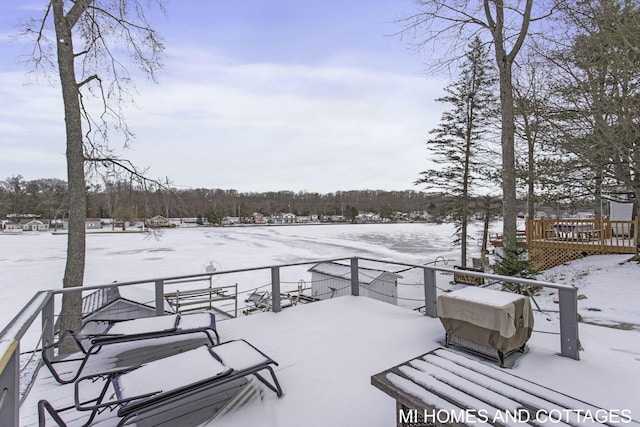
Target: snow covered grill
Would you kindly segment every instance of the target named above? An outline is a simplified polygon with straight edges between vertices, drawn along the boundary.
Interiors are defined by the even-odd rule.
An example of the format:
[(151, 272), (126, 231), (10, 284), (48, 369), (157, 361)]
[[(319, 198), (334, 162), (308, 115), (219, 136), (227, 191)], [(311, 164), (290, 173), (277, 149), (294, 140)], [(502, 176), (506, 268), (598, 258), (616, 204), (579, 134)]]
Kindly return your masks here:
[(501, 369), (439, 347), (428, 353), (372, 376), (371, 384), (396, 400), (397, 426), (475, 426), (483, 424), (502, 426), (544, 425), (548, 423), (558, 426), (575, 425), (638, 425), (629, 412), (613, 408), (605, 409), (519, 377)]
[(437, 303), (438, 315), (446, 331), (446, 345), (456, 345), (488, 357), (494, 358), (500, 361), (500, 365), (504, 366), (504, 358), (515, 351), (523, 349), (531, 335), (534, 322), (529, 298), (522, 295), (483, 288), (469, 287), (438, 296)]

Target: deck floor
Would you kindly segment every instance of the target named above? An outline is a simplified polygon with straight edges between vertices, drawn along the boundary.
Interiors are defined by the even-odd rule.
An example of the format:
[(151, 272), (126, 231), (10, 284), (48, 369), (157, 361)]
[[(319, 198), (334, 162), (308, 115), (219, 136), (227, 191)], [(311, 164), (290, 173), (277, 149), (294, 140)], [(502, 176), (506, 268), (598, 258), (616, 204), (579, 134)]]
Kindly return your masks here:
[[(245, 403), (243, 410), (236, 410), (215, 419), (215, 425), (247, 425), (243, 419), (247, 418), (263, 425), (281, 425), (279, 421), (263, 419), (267, 408), (274, 404), (284, 404), (299, 408), (298, 416), (303, 415), (316, 393), (322, 395), (328, 392), (342, 393), (348, 399), (350, 389), (365, 390), (354, 403), (354, 411), (377, 411), (381, 419), (394, 423), (394, 403), (368, 384), (370, 375), (389, 366), (431, 350), (438, 346), (437, 340), (442, 338), (443, 330), (439, 320), (428, 318), (417, 312), (362, 297), (343, 297), (286, 309), (280, 313), (262, 313), (217, 323), (222, 342), (234, 339), (244, 338), (279, 363), (275, 370), (285, 394), (279, 400), (275, 394), (260, 385), (253, 402)], [(44, 366), (39, 373), (34, 387), (21, 408), (20, 427), (38, 426), (37, 403), (40, 399), (47, 399), (56, 407), (73, 405), (74, 384), (59, 385)], [(119, 350), (113, 344), (87, 373), (104, 370), (115, 365), (113, 355)], [(64, 418), (70, 427), (82, 425), (88, 415), (71, 410)], [(118, 422), (109, 412), (100, 414), (92, 426), (111, 426)], [(319, 419), (306, 425), (340, 425), (330, 410)], [(345, 378), (335, 366), (349, 365), (350, 378)], [(135, 360), (137, 351), (133, 351), (119, 366)], [(180, 425), (190, 425), (188, 419), (181, 419)], [(308, 385), (307, 389), (299, 389), (300, 384)], [(397, 334), (389, 334), (388, 331), (404, 331)]]
[[(267, 312), (220, 322), (216, 325), (222, 342), (238, 339), (245, 339), (280, 364), (274, 369), (285, 394), (280, 399), (270, 390), (259, 390), (251, 394), (235, 408), (201, 425), (221, 427), (259, 426), (264, 427), (300, 427), (352, 426), (384, 427), (396, 425), (396, 401), (371, 385), (371, 376), (441, 347), (444, 337), (444, 328), (438, 319), (429, 318), (415, 311), (363, 297), (347, 296), (289, 308), (279, 313)], [(536, 313), (536, 323), (528, 351), (510, 372), (523, 378), (601, 407), (631, 409), (637, 421), (640, 410), (635, 391), (640, 380), (640, 364), (637, 353), (637, 332), (611, 329), (604, 335), (601, 327), (581, 324), (580, 338), (585, 350), (578, 361), (556, 355), (560, 346), (557, 321)], [(56, 406), (73, 404), (73, 385), (60, 386), (44, 367), (39, 373), (36, 384), (20, 410), (20, 426), (37, 426), (37, 401), (48, 398)], [(116, 421), (104, 412), (94, 426), (114, 426)], [(81, 425), (84, 413), (69, 420), (70, 427)], [(178, 425), (189, 425), (182, 417)], [(494, 366), (495, 362), (482, 362)]]

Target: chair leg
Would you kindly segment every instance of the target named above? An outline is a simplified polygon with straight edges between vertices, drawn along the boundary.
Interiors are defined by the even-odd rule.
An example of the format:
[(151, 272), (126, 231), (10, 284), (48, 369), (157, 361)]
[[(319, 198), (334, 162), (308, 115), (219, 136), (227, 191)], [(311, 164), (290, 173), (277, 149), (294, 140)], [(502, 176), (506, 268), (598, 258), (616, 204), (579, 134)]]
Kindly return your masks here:
[[(47, 352), (42, 351), (42, 359), (44, 363), (47, 367), (56, 381), (61, 384), (67, 384), (72, 383), (77, 380), (87, 362), (90, 353), (85, 353), (83, 358), (77, 358), (69, 359), (58, 361), (52, 361), (48, 359)], [(72, 377), (68, 379), (63, 379), (56, 370), (53, 365), (59, 363), (73, 362), (75, 361), (82, 361), (78, 369)]]
[(40, 400), (37, 405), (38, 415), (38, 427), (46, 427), (45, 410), (51, 416), (58, 426), (62, 427), (66, 427), (67, 425), (62, 419), (59, 415), (59, 412), (69, 409), (73, 408), (73, 406), (57, 410), (46, 400)]
[[(93, 420), (96, 416), (101, 410), (100, 404), (101, 404), (109, 388), (111, 381), (111, 374), (104, 376), (106, 375), (99, 375), (95, 377), (85, 377), (81, 379), (75, 383), (75, 392), (74, 394), (75, 404), (73, 407), (77, 410), (90, 410), (91, 412), (88, 421), (81, 427), (86, 427), (90, 426)], [(80, 395), (80, 388), (79, 383), (86, 379), (91, 380), (92, 382), (96, 381), (96, 377), (101, 377), (106, 378), (105, 384), (100, 393), (98, 397), (85, 401), (81, 402), (79, 399)], [(83, 409), (83, 405), (93, 402), (96, 404), (92, 407), (88, 407)]]
[(256, 372), (254, 375), (264, 384), (270, 389), (276, 393), (278, 397), (282, 396), (283, 392), (275, 374), (273, 370), (269, 365), (266, 368), (270, 373), (274, 384), (269, 383), (266, 379)]

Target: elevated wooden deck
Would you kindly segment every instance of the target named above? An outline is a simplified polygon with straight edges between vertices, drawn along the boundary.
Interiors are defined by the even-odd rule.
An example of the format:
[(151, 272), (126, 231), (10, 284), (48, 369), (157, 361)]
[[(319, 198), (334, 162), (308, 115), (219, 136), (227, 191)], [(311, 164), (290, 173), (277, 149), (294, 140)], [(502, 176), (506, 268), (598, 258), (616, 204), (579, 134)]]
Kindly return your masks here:
[(621, 221), (606, 219), (592, 219), (588, 220), (572, 219), (550, 219), (528, 220), (526, 226), (526, 245), (529, 250), (529, 258), (537, 269), (544, 270), (585, 256), (599, 254), (633, 254), (637, 253), (638, 235), (638, 217), (628, 221)]

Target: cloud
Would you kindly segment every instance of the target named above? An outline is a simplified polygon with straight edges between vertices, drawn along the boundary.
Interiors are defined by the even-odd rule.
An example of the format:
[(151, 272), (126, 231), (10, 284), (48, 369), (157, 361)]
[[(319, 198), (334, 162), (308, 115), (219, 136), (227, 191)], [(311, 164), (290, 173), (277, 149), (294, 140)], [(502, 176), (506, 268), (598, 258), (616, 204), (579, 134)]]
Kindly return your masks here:
[[(142, 146), (155, 148), (147, 150), (153, 171), (159, 171), (158, 164), (175, 171), (174, 180), (178, 184), (228, 188), (259, 191), (283, 189), (297, 190), (303, 188), (323, 192), (355, 188), (412, 189), (412, 183), (424, 167), (426, 134), (439, 120), (441, 108), (432, 101), (440, 94), (444, 83), (418, 75), (409, 75), (351, 67), (298, 65), (267, 63), (236, 64), (225, 58), (206, 58), (204, 67), (194, 67), (188, 71), (189, 79), (173, 79), (169, 64), (167, 75), (159, 86), (143, 88), (133, 124), (138, 133), (137, 152)], [(157, 158), (170, 151), (170, 164)], [(208, 53), (194, 52), (194, 56), (201, 59)], [(193, 63), (182, 57), (178, 64)]]
[[(169, 51), (164, 74), (157, 85), (139, 80), (135, 103), (125, 113), (129, 125), (136, 135), (135, 143), (121, 154), (141, 167), (149, 166), (150, 177), (169, 177), (176, 185), (211, 188), (234, 188), (240, 191), (303, 190), (325, 192), (354, 189), (418, 189), (411, 184), (427, 166), (425, 142), (429, 130), (437, 124), (442, 107), (432, 101), (441, 94), (444, 82), (421, 75), (330, 64), (293, 64), (241, 62), (214, 52), (192, 49)], [(59, 89), (48, 84), (23, 85), (24, 75), (3, 73), (0, 106), (8, 115), (0, 121), (0, 143), (4, 149), (13, 147), (14, 162), (4, 160), (3, 170), (10, 174), (21, 174), (28, 179), (51, 177), (64, 178), (64, 168), (50, 160), (64, 153), (64, 124)], [(123, 145), (115, 135), (110, 146)], [(29, 152), (16, 150), (16, 146), (29, 147)]]

